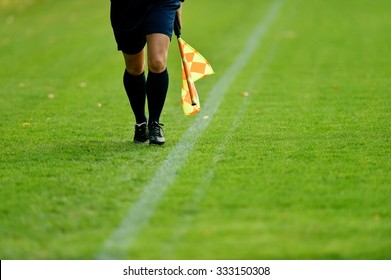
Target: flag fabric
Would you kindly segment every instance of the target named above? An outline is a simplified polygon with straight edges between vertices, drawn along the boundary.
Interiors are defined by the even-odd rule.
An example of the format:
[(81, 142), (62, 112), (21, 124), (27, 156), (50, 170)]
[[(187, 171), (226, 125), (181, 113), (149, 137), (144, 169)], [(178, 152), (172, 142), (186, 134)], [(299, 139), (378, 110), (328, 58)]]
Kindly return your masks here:
[(182, 100), (182, 107), (185, 115), (193, 115), (199, 112), (201, 108), (199, 98), (194, 82), (208, 75), (215, 74), (211, 66), (203, 56), (186, 42), (179, 37), (178, 39), (178, 43), (182, 59), (182, 94), (181, 92)]

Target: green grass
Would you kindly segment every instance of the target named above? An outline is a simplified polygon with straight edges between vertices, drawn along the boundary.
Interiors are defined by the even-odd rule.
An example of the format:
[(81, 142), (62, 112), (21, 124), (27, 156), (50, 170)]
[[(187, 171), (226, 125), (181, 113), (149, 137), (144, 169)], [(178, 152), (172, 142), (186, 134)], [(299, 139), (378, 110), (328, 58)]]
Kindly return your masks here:
[[(128, 257), (135, 259), (391, 259), (391, 252), (391, 56), (389, 11), (391, 3), (385, 0), (311, 1), (286, 0), (277, 19), (265, 35), (261, 45), (244, 70), (232, 83), (210, 125), (200, 137), (149, 221), (130, 249)], [(0, 259), (94, 259), (105, 241), (119, 225), (125, 215), (185, 132), (197, 120), (183, 116), (180, 106), (180, 63), (174, 39), (170, 53), (170, 91), (162, 118), (167, 142), (162, 148), (131, 144), (134, 120), (121, 84), (123, 65), (121, 54), (117, 53), (109, 21), (109, 1), (0, 1)], [(229, 2), (200, 0), (185, 2), (183, 37), (212, 62), (216, 75), (196, 83), (203, 103), (207, 100), (209, 92), (233, 62), (259, 20), (266, 15), (272, 1)], [(242, 95), (243, 90), (249, 92), (248, 98)]]

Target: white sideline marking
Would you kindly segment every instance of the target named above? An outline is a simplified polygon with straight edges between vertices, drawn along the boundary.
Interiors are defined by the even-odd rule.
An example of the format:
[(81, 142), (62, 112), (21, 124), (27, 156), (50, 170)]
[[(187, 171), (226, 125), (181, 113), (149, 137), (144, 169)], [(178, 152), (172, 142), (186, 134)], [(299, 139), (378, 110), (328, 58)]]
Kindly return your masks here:
[[(284, 0), (275, 0), (265, 18), (259, 22), (247, 41), (242, 51), (236, 58), (234, 62), (218, 82), (217, 82), (208, 95), (209, 96), (202, 110), (191, 127), (187, 130), (177, 144), (172, 150), (149, 183), (145, 187), (138, 201), (130, 208), (120, 224), (109, 238), (104, 243), (96, 259), (123, 259), (127, 258), (129, 249), (130, 249), (134, 240), (149, 221), (165, 192), (175, 179), (176, 173), (182, 166), (186, 162), (188, 155), (192, 150), (197, 140), (209, 125), (211, 120), (220, 105), (225, 94), (230, 85), (246, 65), (257, 49), (269, 27), (276, 18)], [(210, 116), (204, 120), (203, 116)]]

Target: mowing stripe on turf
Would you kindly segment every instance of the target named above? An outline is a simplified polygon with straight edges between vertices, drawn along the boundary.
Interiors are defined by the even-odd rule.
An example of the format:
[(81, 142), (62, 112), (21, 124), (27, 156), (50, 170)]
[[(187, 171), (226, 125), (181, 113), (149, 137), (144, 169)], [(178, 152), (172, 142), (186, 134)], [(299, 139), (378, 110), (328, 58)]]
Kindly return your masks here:
[[(227, 71), (215, 85), (208, 95), (208, 99), (203, 107), (203, 109), (196, 119), (194, 123), (184, 134), (177, 144), (172, 150), (149, 183), (145, 187), (138, 200), (129, 210), (121, 223), (109, 238), (104, 243), (97, 257), (99, 259), (123, 259), (128, 257), (128, 253), (135, 239), (148, 222), (167, 189), (175, 179), (177, 171), (181, 168), (186, 161), (189, 154), (198, 139), (209, 125), (212, 118), (220, 105), (227, 90), (232, 82), (247, 64), (259, 46), (263, 38), (270, 26), (277, 17), (284, 0), (274, 0), (265, 18), (261, 20), (251, 34), (243, 48)], [(210, 116), (204, 120), (203, 116)]]

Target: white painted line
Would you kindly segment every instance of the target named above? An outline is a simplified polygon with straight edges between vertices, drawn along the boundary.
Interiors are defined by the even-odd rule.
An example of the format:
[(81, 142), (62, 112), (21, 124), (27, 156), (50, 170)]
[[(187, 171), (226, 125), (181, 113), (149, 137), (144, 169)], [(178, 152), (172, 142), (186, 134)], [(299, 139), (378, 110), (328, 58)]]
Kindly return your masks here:
[[(196, 142), (210, 124), (211, 119), (218, 109), (227, 90), (231, 84), (246, 65), (257, 49), (270, 26), (276, 18), (284, 0), (274, 0), (265, 19), (261, 20), (251, 34), (244, 47), (228, 70), (216, 84), (208, 95), (208, 99), (203, 108), (202, 112), (197, 117), (194, 123), (184, 134), (178, 143), (173, 149), (151, 180), (145, 187), (138, 201), (129, 210), (121, 223), (109, 238), (104, 243), (101, 250), (97, 256), (97, 259), (126, 259), (133, 242), (149, 221), (167, 189), (172, 183), (176, 177), (176, 173), (183, 165), (186, 161)], [(203, 118), (203, 116), (209, 116), (209, 118)]]

